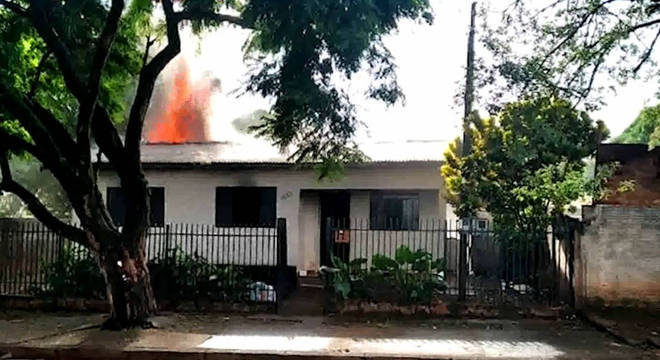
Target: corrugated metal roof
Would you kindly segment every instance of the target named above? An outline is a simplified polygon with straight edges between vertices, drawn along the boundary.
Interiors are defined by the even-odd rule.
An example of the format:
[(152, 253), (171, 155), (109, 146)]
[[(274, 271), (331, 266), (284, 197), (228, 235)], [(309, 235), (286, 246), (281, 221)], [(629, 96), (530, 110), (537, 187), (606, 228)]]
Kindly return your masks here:
[[(236, 164), (246, 163), (253, 164), (289, 164), (288, 158), (290, 154), (281, 152), (276, 148), (263, 141), (254, 141), (249, 143), (219, 142), (172, 144), (143, 144), (141, 153), (143, 163), (153, 163), (164, 164), (168, 163), (215, 164), (221, 163)], [(447, 145), (446, 141), (409, 141), (396, 142), (377, 142), (360, 144), (360, 149), (375, 163), (410, 162), (437, 162), (442, 160), (443, 152)]]

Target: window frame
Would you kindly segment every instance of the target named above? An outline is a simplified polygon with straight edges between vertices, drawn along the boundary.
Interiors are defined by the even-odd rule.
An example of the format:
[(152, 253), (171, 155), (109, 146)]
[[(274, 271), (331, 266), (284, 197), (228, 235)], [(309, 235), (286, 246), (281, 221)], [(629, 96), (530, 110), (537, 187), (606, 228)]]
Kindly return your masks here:
[[(376, 230), (399, 231), (418, 231), (420, 227), (420, 191), (402, 191), (374, 190), (370, 192), (370, 230)], [(387, 208), (386, 201), (401, 200), (401, 212), (399, 216), (387, 216)], [(414, 201), (414, 207), (411, 214), (412, 218), (408, 220), (405, 219), (405, 201)], [(394, 223), (389, 219), (401, 219)]]
[[(159, 228), (165, 226), (167, 215), (166, 217), (167, 205), (167, 190), (165, 186), (156, 185), (152, 186), (148, 186), (149, 196), (150, 200), (149, 227)], [(151, 210), (153, 207), (153, 198), (151, 194), (152, 189), (162, 189), (163, 193), (162, 210), (162, 221), (153, 221), (152, 216), (155, 214)], [(111, 198), (110, 194), (111, 190), (114, 191), (119, 191), (119, 193), (123, 195), (121, 186), (106, 186), (105, 203), (107, 209), (115, 225), (120, 227), (124, 226), (125, 219), (119, 222), (115, 219), (115, 215), (113, 213), (113, 208), (111, 205)], [(123, 198), (124, 218), (126, 214), (126, 200)]]
[[(214, 223), (215, 227), (223, 228), (240, 227), (267, 228), (272, 228), (276, 227), (277, 217), (277, 187), (271, 186), (215, 186), (214, 217)], [(260, 191), (255, 195), (259, 203), (256, 207), (256, 216), (259, 218), (255, 221), (251, 220), (247, 221), (238, 221), (234, 220), (235, 207), (237, 203), (234, 197), (237, 192), (248, 191), (251, 189)], [(229, 212), (231, 218), (231, 222), (221, 221), (219, 211), (220, 201), (218, 197), (222, 190), (231, 192), (231, 208)], [(264, 208), (262, 204), (263, 197), (267, 197), (272, 200), (272, 205), (268, 205), (267, 213), (268, 219), (262, 219)], [(224, 213), (227, 217), (227, 212), (225, 209)], [(254, 197), (251, 202), (254, 202)]]

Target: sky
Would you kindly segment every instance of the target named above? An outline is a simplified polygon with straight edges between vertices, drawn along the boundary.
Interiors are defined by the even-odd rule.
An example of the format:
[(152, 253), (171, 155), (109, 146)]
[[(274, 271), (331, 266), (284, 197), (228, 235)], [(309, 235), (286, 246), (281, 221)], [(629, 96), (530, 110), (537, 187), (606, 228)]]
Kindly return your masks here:
[[(368, 76), (356, 76), (347, 86), (357, 107), (359, 120), (366, 125), (359, 130), (356, 139), (361, 144), (385, 143), (409, 140), (448, 142), (459, 135), (462, 110), (455, 105), (454, 98), (460, 83), (464, 81), (470, 1), (462, 0), (431, 0), (435, 17), (433, 25), (411, 21), (404, 21), (400, 23), (398, 32), (387, 37), (384, 41), (395, 57), (399, 82), (406, 97), (405, 104), (387, 107), (382, 103), (367, 99), (362, 95), (368, 84)], [(244, 62), (241, 47), (248, 35), (248, 31), (230, 27), (222, 27), (206, 34), (200, 40), (184, 32), (189, 41), (183, 41), (182, 54), (193, 71), (193, 78), (199, 79), (210, 76), (220, 79), (221, 89), (212, 96), (210, 114), (212, 136), (216, 141), (252, 141), (234, 129), (231, 121), (259, 109), (268, 109), (268, 100), (249, 94), (240, 94), (241, 84), (246, 78), (247, 68)], [(592, 114), (592, 118), (603, 120), (615, 136), (622, 132), (634, 119), (641, 108), (658, 102), (656, 97), (657, 83), (639, 80), (619, 88), (616, 93), (607, 93), (604, 97), (607, 105)], [(490, 0), (497, 6), (509, 0)]]

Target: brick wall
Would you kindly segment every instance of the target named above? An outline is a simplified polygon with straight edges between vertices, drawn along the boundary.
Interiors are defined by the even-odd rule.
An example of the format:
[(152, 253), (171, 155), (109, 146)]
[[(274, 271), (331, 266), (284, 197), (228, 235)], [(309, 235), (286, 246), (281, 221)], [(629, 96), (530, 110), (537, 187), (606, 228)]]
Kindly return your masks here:
[[(598, 165), (614, 162), (618, 162), (620, 166), (615, 173), (608, 181), (607, 187), (614, 192), (606, 198), (597, 201), (602, 204), (640, 206), (660, 206), (660, 147), (648, 151), (647, 145), (625, 144), (602, 144), (599, 149), (597, 160)], [(634, 187), (633, 191), (616, 192), (622, 181), (634, 181)]]
[(660, 207), (639, 207), (604, 205), (596, 205), (583, 208), (583, 219), (585, 226), (583, 233), (576, 241), (575, 288), (578, 305), (600, 304), (613, 305), (653, 306), (657, 309), (660, 304)]

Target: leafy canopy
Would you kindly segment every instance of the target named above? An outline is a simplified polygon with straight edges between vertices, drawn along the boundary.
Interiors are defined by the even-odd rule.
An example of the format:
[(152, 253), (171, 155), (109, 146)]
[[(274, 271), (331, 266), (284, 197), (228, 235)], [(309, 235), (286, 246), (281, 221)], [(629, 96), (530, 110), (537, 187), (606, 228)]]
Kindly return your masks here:
[(624, 143), (648, 144), (653, 147), (660, 145), (660, 104), (644, 108), (639, 114), (632, 124), (627, 127), (622, 134), (615, 139), (615, 142)]
[(575, 103), (584, 102), (588, 109), (602, 104), (599, 94), (609, 86), (613, 88), (632, 79), (646, 77), (651, 81), (657, 81), (660, 70), (657, 65), (658, 55), (656, 50), (660, 36), (660, 3), (655, 0), (552, 0), (532, 1), (514, 0), (501, 14), (501, 18), (491, 20), (492, 27), (487, 25), (482, 34), (483, 44), (493, 58), (492, 63), (481, 63), (480, 82), (482, 93), (490, 104), (498, 107), (502, 97), (511, 94), (518, 97), (541, 93), (550, 89)]
[[(245, 82), (245, 90), (273, 99), (273, 106), (253, 130), (279, 146), (296, 148), (293, 158), (300, 161), (323, 161), (322, 173), (331, 173), (343, 163), (360, 160), (363, 156), (351, 141), (358, 125), (353, 104), (342, 88), (341, 81), (366, 68), (372, 76), (372, 86), (366, 95), (392, 105), (404, 95), (397, 83), (392, 56), (382, 42), (382, 37), (395, 30), (400, 19), (407, 18), (428, 22), (432, 20), (427, 0), (338, 1), (200, 0), (134, 0), (128, 1), (84, 0), (51, 2), (40, 0), (0, 0), (0, 111), (0, 135), (11, 153), (29, 152), (47, 170), (60, 169), (55, 176), (71, 199), (82, 187), (79, 180), (86, 183), (85, 192), (94, 192), (95, 178), (77, 179), (91, 174), (87, 150), (92, 141), (96, 142), (124, 183), (140, 184), (139, 148), (144, 118), (156, 76), (180, 50), (179, 28), (190, 25), (196, 31), (210, 30), (228, 24), (251, 30), (251, 38), (243, 49), (253, 68)], [(95, 56), (103, 53), (103, 44), (108, 44), (107, 62)], [(76, 194), (75, 202), (85, 202), (84, 194)], [(90, 130), (88, 109), (94, 109)], [(92, 81), (100, 70), (100, 82)], [(115, 21), (113, 10), (119, 12)], [(74, 211), (83, 213), (82, 206)], [(118, 27), (113, 35), (113, 23)]]
[[(29, 17), (19, 16), (0, 5), (0, 79), (5, 91), (11, 92), (15, 96), (29, 96), (39, 103), (70, 129), (74, 127), (78, 109), (78, 101), (67, 89), (55, 58), (35, 29)], [(152, 11), (152, 2), (148, 0), (133, 0), (125, 13), (109, 55), (108, 61), (101, 81), (100, 100), (116, 124), (124, 121), (127, 104), (126, 96), (142, 65), (142, 51), (140, 45), (148, 30), (149, 19)], [(91, 46), (99, 35), (103, 26), (108, 10), (104, 2), (95, 0), (64, 1), (61, 6), (54, 7), (52, 17), (53, 25), (62, 40), (68, 47), (74, 67), (82, 71), (90, 67), (95, 49)], [(3, 106), (8, 106), (7, 102), (0, 102), (0, 118), (3, 127), (8, 128), (13, 117), (9, 112), (3, 110)], [(18, 1), (17, 4), (28, 6), (28, 2)]]
[[(253, 69), (246, 83), (246, 90), (275, 99), (269, 115), (262, 118), (262, 123), (251, 128), (258, 135), (271, 139), (275, 145), (284, 148), (294, 144), (297, 150), (292, 157), (300, 161), (324, 160), (328, 167), (336, 166), (336, 162), (351, 162), (360, 159), (361, 154), (354, 146), (348, 145), (358, 125), (353, 104), (340, 84), (340, 79), (348, 79), (361, 69), (366, 68), (372, 76), (372, 84), (365, 95), (392, 105), (404, 96), (397, 82), (392, 55), (383, 44), (382, 37), (396, 29), (398, 20), (408, 18), (432, 22), (428, 0), (329, 1), (313, 0), (272, 1), (268, 0), (251, 0), (243, 3), (236, 2), (231, 5), (239, 12), (245, 24), (252, 29), (252, 34), (244, 49)], [(184, 1), (184, 6), (192, 11), (215, 1)], [(201, 29), (214, 24), (207, 22), (193, 22), (194, 28)]]
[(450, 203), (455, 206), (460, 217), (474, 216), (477, 210), (486, 210), (493, 216), (495, 225), (501, 227), (511, 227), (521, 230), (534, 229), (544, 231), (549, 224), (553, 215), (562, 213), (568, 209), (573, 201), (592, 193), (596, 183), (584, 176), (584, 159), (594, 153), (599, 141), (608, 134), (601, 123), (596, 123), (584, 112), (576, 111), (567, 101), (553, 97), (539, 97), (508, 104), (494, 117), (481, 119), (474, 113), (471, 118), (472, 147), (469, 156), (460, 157), (460, 139), (456, 140), (445, 153), (446, 164), (441, 168), (446, 184)]

